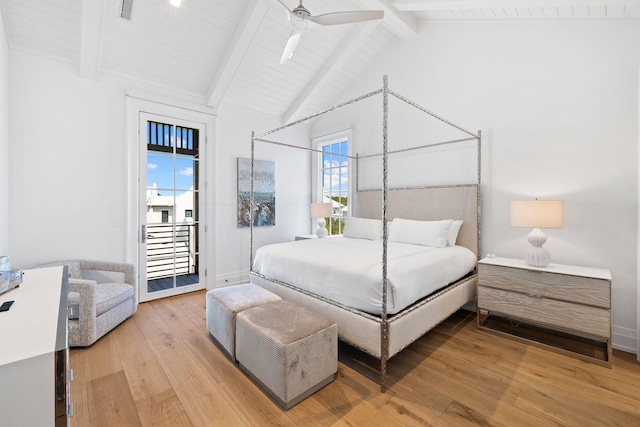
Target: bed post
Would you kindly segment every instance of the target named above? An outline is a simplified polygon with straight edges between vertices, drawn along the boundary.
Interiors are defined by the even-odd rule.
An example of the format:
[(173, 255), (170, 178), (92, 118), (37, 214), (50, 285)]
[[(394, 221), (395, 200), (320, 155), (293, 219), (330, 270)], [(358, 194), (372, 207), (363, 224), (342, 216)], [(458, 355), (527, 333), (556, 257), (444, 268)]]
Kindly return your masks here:
[(255, 133), (256, 132), (252, 131), (251, 136), (251, 151), (250, 174), (250, 212), (249, 216), (250, 224), (250, 262), (249, 271), (252, 272), (253, 260), (253, 223), (254, 201), (254, 163)]
[(382, 125), (383, 137), (383, 180), (382, 203), (383, 250), (382, 257), (382, 302), (381, 325), (381, 355), (380, 359), (381, 365), (381, 392), (386, 392), (387, 363), (389, 351), (389, 340), (387, 314), (387, 254), (388, 240), (387, 217), (387, 165), (388, 149), (387, 142), (388, 134), (387, 130), (388, 120), (388, 75), (383, 76), (383, 120)]

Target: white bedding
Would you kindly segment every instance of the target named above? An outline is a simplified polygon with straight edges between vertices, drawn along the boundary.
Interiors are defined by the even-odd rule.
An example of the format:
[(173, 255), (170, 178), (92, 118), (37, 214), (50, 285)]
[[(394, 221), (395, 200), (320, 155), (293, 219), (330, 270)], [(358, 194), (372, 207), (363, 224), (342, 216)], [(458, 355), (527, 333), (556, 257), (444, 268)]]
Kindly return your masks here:
[[(270, 245), (259, 248), (254, 259), (253, 271), (263, 275), (295, 286), (350, 307), (374, 314), (382, 314), (382, 241), (338, 237), (331, 237), (322, 239), (310, 239)], [(387, 314), (395, 314), (420, 299), (457, 280), (473, 270), (476, 264), (476, 256), (467, 248), (460, 246), (450, 246), (442, 248), (390, 242), (388, 246), (387, 262), (387, 279), (388, 283), (387, 304)]]

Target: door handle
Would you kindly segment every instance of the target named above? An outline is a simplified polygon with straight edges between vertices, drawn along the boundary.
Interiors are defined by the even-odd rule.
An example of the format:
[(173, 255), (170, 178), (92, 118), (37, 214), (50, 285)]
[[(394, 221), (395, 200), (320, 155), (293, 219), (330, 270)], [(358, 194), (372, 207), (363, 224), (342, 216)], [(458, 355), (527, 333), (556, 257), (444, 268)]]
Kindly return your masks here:
[(147, 239), (146, 230), (146, 225), (141, 225), (141, 243), (146, 243)]

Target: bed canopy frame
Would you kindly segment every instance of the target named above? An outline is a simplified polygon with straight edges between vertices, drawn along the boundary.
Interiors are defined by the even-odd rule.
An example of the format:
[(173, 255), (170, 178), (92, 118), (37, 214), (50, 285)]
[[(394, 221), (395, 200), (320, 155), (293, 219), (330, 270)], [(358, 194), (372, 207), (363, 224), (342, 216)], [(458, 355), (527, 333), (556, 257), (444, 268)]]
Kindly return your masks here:
[[(481, 229), (480, 224), (481, 202), (480, 188), (481, 180), (481, 130), (474, 133), (463, 128), (423, 107), (394, 91), (388, 88), (388, 76), (384, 75), (382, 88), (381, 88), (297, 120), (257, 135), (253, 130), (251, 135), (250, 192), (250, 208), (251, 212), (250, 229), (250, 269), (253, 274), (254, 248), (254, 223), (253, 218), (255, 206), (254, 193), (254, 172), (255, 150), (256, 143), (263, 143), (323, 154), (321, 150), (265, 139), (270, 135), (379, 94), (382, 94), (382, 152), (374, 154), (360, 156), (356, 155), (338, 155), (355, 161), (356, 179), (356, 191), (361, 192), (380, 192), (382, 196), (378, 200), (381, 205), (382, 233), (382, 311), (380, 316), (375, 316), (323, 299), (329, 303), (338, 306), (358, 315), (376, 319), (380, 324), (380, 384), (382, 392), (386, 391), (387, 373), (387, 362), (390, 357), (389, 352), (389, 317), (387, 311), (387, 262), (388, 240), (388, 209), (389, 191), (394, 190), (404, 190), (426, 188), (443, 188), (477, 186), (477, 206), (476, 215), (477, 224), (475, 252), (479, 260)], [(389, 155), (411, 151), (461, 143), (475, 140), (477, 144), (477, 183), (468, 185), (445, 185), (421, 187), (417, 186), (401, 188), (390, 188), (388, 184), (388, 161)], [(388, 146), (388, 129), (389, 95), (394, 97), (447, 125), (469, 135), (468, 137), (421, 145), (389, 151)], [(366, 190), (359, 190), (357, 177), (359, 161), (371, 158), (382, 158), (382, 189)], [(308, 292), (289, 285), (288, 286), (304, 293)]]

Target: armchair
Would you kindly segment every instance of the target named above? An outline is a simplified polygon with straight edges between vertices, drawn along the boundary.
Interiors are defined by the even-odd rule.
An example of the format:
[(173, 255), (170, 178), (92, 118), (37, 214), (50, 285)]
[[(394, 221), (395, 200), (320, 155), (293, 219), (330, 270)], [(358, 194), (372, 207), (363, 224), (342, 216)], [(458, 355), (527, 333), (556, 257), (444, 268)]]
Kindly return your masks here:
[[(70, 311), (69, 318), (69, 345), (73, 347), (84, 347), (89, 346), (136, 312), (138, 303), (138, 295), (136, 270), (133, 264), (113, 262), (107, 262), (87, 260), (73, 260), (71, 261), (61, 261), (38, 266), (36, 268), (60, 265), (67, 265), (69, 273), (69, 288), (68, 302)], [(95, 280), (82, 279), (82, 271), (116, 272), (124, 274), (124, 283), (99, 283)]]

